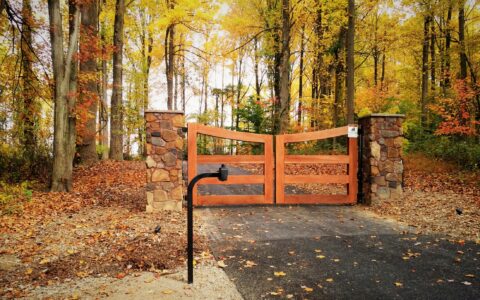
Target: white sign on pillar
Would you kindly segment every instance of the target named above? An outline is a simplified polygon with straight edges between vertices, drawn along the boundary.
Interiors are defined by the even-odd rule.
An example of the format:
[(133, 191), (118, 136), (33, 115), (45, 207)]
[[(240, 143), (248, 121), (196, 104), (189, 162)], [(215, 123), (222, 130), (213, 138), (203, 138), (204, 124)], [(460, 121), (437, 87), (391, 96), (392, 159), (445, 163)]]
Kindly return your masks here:
[(358, 138), (358, 127), (356, 126), (348, 126), (348, 138)]

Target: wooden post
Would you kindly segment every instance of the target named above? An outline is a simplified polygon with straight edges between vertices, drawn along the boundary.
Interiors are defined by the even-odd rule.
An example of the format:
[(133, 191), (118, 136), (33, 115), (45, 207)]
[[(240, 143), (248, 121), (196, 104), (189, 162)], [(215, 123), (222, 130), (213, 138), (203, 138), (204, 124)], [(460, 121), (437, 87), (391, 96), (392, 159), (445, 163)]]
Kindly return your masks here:
[(276, 204), (285, 204), (285, 198), (284, 191), (285, 187), (284, 180), (284, 157), (285, 152), (284, 135), (277, 135), (276, 138), (276, 195)]
[(274, 170), (273, 149), (273, 136), (271, 136), (266, 139), (264, 146), (264, 155), (265, 159), (264, 168), (264, 179), (265, 177), (264, 185), (265, 203), (273, 203), (274, 191), (274, 178), (273, 174)]
[[(197, 174), (197, 141), (196, 143), (197, 135), (197, 123), (188, 123), (188, 136), (187, 134), (188, 142), (188, 181), (190, 182)], [(192, 193), (193, 205), (198, 205), (197, 200), (197, 187), (195, 186)]]

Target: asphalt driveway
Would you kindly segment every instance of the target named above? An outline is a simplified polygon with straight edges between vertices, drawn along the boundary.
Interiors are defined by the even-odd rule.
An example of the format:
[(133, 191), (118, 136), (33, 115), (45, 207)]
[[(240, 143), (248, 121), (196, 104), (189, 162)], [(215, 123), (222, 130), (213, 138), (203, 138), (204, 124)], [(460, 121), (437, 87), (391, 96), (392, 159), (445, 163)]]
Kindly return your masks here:
[(440, 236), (416, 235), (411, 229), (392, 222), (373, 217), (359, 207), (328, 206), (256, 207), (203, 208), (196, 209), (196, 213), (203, 219), (213, 252), (217, 259), (225, 264), (224, 269), (245, 299), (432, 299), (480, 299), (480, 245), (470, 242), (452, 241)]

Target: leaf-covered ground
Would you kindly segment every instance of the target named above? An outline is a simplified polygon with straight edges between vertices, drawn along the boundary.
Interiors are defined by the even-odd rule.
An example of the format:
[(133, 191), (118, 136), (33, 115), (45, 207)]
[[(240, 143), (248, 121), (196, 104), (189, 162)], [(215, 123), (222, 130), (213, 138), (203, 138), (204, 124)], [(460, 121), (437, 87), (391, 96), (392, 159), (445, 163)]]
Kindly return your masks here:
[[(23, 212), (15, 215), (0, 216), (0, 297), (16, 297), (25, 294), (25, 290), (40, 285), (51, 285), (86, 277), (113, 277), (122, 278), (127, 275), (142, 270), (147, 270), (161, 273), (175, 268), (184, 263), (186, 244), (186, 217), (184, 212), (166, 212), (150, 214), (145, 213), (145, 167), (143, 162), (103, 162), (88, 168), (77, 168), (74, 177), (74, 191), (70, 193), (49, 193), (34, 191), (31, 201), (25, 204)], [(202, 239), (196, 239), (195, 252), (201, 252), (207, 247)], [(154, 232), (157, 226), (161, 227), (159, 234)]]
[(472, 240), (480, 242), (480, 172), (464, 171), (453, 165), (438, 161), (434, 161), (423, 156), (417, 155), (410, 155), (405, 158), (404, 189), (404, 194), (403, 198), (395, 201), (385, 202), (369, 208), (378, 214), (391, 217), (416, 227), (419, 232), (430, 232), (443, 233), (460, 240)]

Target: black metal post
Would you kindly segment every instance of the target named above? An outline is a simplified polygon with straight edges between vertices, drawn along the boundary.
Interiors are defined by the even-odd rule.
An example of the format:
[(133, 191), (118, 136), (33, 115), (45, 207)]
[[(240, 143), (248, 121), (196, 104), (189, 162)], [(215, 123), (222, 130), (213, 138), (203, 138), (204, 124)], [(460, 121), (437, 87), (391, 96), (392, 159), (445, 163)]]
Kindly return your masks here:
[(358, 131), (359, 135), (359, 151), (358, 160), (359, 158), (358, 165), (358, 170), (357, 174), (358, 182), (358, 188), (357, 199), (359, 203), (363, 203), (365, 202), (363, 189), (363, 158), (364, 138), (364, 133), (363, 128), (359, 127)]
[(187, 248), (188, 262), (188, 282), (189, 284), (193, 283), (193, 190), (196, 183), (200, 180), (204, 178), (211, 177), (215, 177), (222, 181), (226, 181), (228, 177), (228, 169), (223, 163), (217, 173), (206, 173), (200, 174), (194, 177), (190, 182), (187, 189), (187, 225), (188, 243)]

